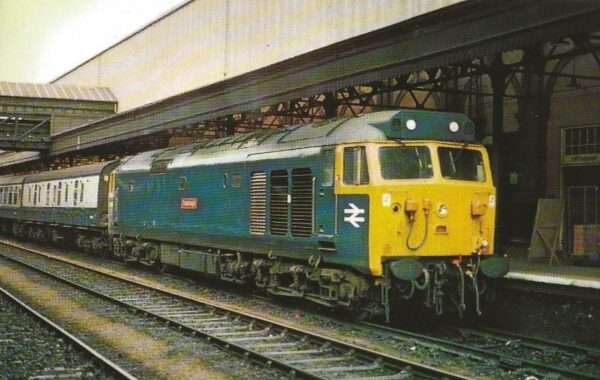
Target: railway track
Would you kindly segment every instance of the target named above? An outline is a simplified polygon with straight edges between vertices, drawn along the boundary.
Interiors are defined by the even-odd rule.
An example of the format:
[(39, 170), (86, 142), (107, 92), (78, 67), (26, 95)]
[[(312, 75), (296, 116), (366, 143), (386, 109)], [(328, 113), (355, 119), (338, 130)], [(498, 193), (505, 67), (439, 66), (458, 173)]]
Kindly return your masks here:
[(104, 378), (132, 380), (136, 378), (64, 329), (35, 310), (6, 289), (0, 287), (0, 340), (2, 348), (0, 352), (0, 363), (4, 363), (0, 368), (0, 377), (5, 378), (54, 379), (75, 378)]
[[(360, 376), (360, 371), (372, 371), (366, 377), (374, 373), (385, 378), (412, 374), (419, 359), (413, 358), (410, 364), (389, 366), (390, 371), (382, 371), (387, 363), (373, 356), (362, 356), (354, 347), (344, 348), (322, 341), (313, 341), (311, 333), (286, 327), (273, 327), (269, 322), (209, 304), (200, 308), (196, 302), (176, 295), (169, 300), (155, 300), (154, 296), (134, 290), (137, 284), (129, 283), (134, 287), (114, 295), (124, 304), (150, 316), (155, 316), (175, 327), (210, 340), (255, 360), (278, 368), (288, 374), (295, 374), (299, 377), (347, 377)], [(512, 376), (532, 376), (540, 378), (548, 376), (559, 376), (572, 379), (600, 378), (600, 351), (592, 349), (533, 339), (527, 337), (496, 331), (485, 331), (462, 328), (453, 330), (453, 334), (437, 337), (366, 323), (362, 324), (374, 331), (372, 337), (379, 342), (395, 342), (386, 346), (393, 352), (407, 353), (406, 347), (410, 345), (410, 350), (420, 351), (431, 357), (438, 357), (428, 365), (445, 366), (445, 362), (464, 357), (462, 363), (471, 363), (472, 367), (483, 368), (476, 376)], [(313, 368), (315, 363), (330, 363), (321, 373), (315, 370), (312, 374), (304, 369), (310, 364)], [(353, 370), (352, 376), (335, 371), (342, 367)], [(287, 356), (286, 366), (275, 362)], [(501, 369), (497, 371), (486, 371), (485, 367)], [(249, 348), (253, 353), (246, 353), (243, 348)], [(361, 359), (363, 364), (359, 366), (356, 358)], [(451, 378), (450, 374), (439, 374), (445, 377)], [(393, 368), (398, 371), (389, 375)], [(155, 291), (150, 288), (144, 288), (149, 291)]]
[(113, 275), (99, 272), (19, 248), (20, 252), (15, 251), (2, 253), (3, 257), (77, 288), (149, 318), (157, 319), (176, 329), (216, 345), (243, 358), (278, 370), (287, 377), (318, 379), (403, 379), (408, 378), (441, 379), (463, 379), (467, 377), (450, 372), (319, 335), (300, 329), (293, 328), (237, 311), (200, 302), (174, 293), (144, 285)]
[(380, 325), (368, 322), (361, 322), (362, 325), (381, 330), (384, 338), (417, 345), (442, 347), (450, 352), (454, 352), (458, 355), (469, 354), (494, 361), (500, 367), (510, 370), (519, 370), (537, 378), (543, 378), (550, 375), (570, 379), (600, 379), (600, 350), (579, 346), (533, 338), (517, 334), (496, 330), (487, 329), (459, 328), (453, 329), (453, 333), (440, 337), (436, 337)]

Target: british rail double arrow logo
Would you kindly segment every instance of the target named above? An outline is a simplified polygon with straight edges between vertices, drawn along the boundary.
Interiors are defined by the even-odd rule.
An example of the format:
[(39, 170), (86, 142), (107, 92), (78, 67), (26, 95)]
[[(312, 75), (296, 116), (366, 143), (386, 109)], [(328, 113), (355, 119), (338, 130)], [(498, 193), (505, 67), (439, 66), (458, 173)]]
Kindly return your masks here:
[(359, 228), (361, 223), (365, 222), (364, 216), (359, 216), (365, 214), (365, 210), (357, 207), (354, 203), (348, 203), (349, 208), (344, 209), (344, 215), (345, 213), (344, 221), (352, 224), (354, 228)]

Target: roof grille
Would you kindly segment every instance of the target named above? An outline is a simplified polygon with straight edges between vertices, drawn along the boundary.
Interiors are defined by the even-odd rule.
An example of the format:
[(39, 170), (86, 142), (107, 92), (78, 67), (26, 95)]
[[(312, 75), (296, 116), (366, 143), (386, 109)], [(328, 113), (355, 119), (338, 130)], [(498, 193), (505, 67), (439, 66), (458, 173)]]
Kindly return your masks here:
[(151, 175), (152, 174), (165, 173), (169, 164), (169, 163), (173, 161), (169, 159), (170, 160), (157, 160), (153, 162), (152, 162), (150, 170)]

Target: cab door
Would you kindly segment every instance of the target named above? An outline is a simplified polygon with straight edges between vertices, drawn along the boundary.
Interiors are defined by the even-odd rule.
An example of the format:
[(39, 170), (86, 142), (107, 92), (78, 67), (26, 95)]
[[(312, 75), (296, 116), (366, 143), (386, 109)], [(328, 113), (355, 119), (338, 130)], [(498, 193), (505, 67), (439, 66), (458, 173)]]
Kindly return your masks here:
[(335, 227), (335, 204), (334, 181), (334, 171), (335, 153), (333, 148), (326, 148), (321, 152), (320, 165), (321, 172), (319, 177), (317, 177), (316, 190), (317, 207), (316, 208), (317, 215), (316, 216), (317, 224), (316, 229), (318, 233), (320, 250), (335, 252), (330, 250), (335, 247), (333, 240), (336, 234)]
[(371, 192), (367, 147), (360, 145), (355, 146), (341, 146), (337, 148), (336, 157), (336, 206), (336, 230), (338, 250), (339, 262), (367, 272), (370, 271), (369, 260), (370, 199)]

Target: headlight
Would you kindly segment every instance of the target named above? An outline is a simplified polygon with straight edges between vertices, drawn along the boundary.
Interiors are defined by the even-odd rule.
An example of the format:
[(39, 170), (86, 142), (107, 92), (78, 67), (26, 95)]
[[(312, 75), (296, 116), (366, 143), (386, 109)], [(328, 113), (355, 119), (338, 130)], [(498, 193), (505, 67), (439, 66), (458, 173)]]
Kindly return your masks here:
[(415, 130), (417, 125), (416, 126), (416, 121), (412, 119), (410, 119), (406, 121), (406, 128), (411, 131)]
[(454, 133), (458, 132), (459, 128), (459, 124), (457, 122), (453, 121), (449, 124), (449, 130)]
[(438, 216), (442, 218), (447, 216), (449, 212), (447, 205), (442, 203), (443, 204), (439, 204), (436, 211)]

